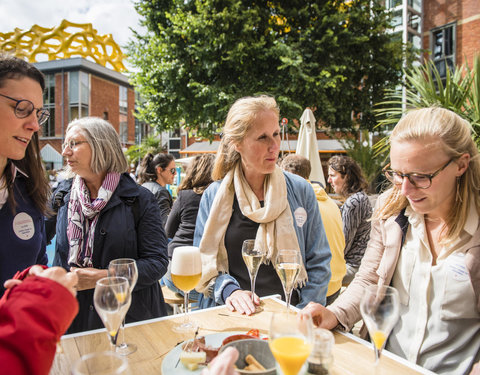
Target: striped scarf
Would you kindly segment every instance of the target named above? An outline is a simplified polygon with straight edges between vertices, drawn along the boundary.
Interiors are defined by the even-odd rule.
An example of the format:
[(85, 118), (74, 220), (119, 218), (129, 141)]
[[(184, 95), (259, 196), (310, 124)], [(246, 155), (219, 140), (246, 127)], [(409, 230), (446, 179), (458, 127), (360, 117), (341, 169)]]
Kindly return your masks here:
[(68, 213), (67, 236), (70, 248), (69, 253), (68, 264), (72, 266), (81, 267), (93, 267), (92, 259), (93, 257), (93, 246), (95, 230), (98, 220), (100, 211), (105, 207), (118, 185), (120, 178), (120, 173), (109, 172), (105, 177), (99, 190), (97, 198), (92, 202), (90, 198), (90, 193), (83, 179), (77, 175), (73, 181), (68, 208)]

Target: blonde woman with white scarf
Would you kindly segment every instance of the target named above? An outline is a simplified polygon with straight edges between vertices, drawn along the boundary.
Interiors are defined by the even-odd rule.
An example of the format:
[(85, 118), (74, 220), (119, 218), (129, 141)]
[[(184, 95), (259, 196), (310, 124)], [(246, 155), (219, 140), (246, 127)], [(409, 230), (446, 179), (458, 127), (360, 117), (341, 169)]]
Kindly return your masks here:
[[(324, 304), (330, 275), (330, 251), (313, 189), (303, 178), (282, 171), (276, 164), (280, 147), (279, 109), (274, 98), (266, 96), (240, 98), (231, 107), (227, 116), (222, 139), (217, 155), (212, 176), (215, 181), (203, 194), (196, 223), (194, 245), (200, 247), (202, 258), (202, 277), (196, 289), (200, 294), (200, 308), (225, 303), (229, 309), (250, 315), (255, 312), (260, 296), (277, 293), (283, 295), (282, 285), (274, 269), (276, 253), (282, 249), (292, 249), (300, 252), (303, 262), (296, 284), (292, 304), (302, 307), (312, 300)], [(267, 256), (259, 270), (256, 283), (256, 294), (252, 303), (248, 271), (242, 259), (241, 250), (243, 241), (254, 237), (258, 244), (265, 248)]]

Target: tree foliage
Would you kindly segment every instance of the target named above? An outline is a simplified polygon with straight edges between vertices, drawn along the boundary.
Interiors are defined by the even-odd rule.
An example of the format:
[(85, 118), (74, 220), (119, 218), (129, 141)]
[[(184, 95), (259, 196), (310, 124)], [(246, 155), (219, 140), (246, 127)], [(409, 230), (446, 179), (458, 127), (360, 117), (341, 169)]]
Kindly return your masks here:
[(136, 34), (128, 49), (132, 65), (138, 70), (133, 75), (133, 82), (145, 100), (140, 110), (141, 119), (163, 130), (177, 128), (182, 121), (190, 128), (197, 129), (200, 135), (211, 136), (222, 123), (231, 104), (239, 97), (264, 93), (275, 96), (281, 109), (281, 116), (291, 119), (299, 118), (305, 107), (315, 108), (315, 117), (332, 128), (350, 129), (358, 122), (362, 128), (371, 129), (376, 125), (371, 106), (382, 98), (386, 88), (395, 86), (399, 81), (402, 57), (402, 45), (388, 31), (388, 16), (378, 0), (327, 0), (311, 2), (297, 0), (267, 1), (233, 0), (138, 0), (135, 5), (148, 31), (145, 35)]

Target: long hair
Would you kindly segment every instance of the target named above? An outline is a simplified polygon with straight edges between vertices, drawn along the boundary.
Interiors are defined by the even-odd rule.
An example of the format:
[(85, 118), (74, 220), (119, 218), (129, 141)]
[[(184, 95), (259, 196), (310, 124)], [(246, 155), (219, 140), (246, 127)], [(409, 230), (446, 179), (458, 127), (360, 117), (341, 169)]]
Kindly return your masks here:
[(203, 194), (204, 190), (209, 186), (212, 181), (212, 171), (215, 158), (212, 154), (204, 154), (195, 157), (190, 163), (187, 168), (186, 175), (180, 184), (177, 190), (187, 190), (192, 189), (195, 193), (199, 194)]
[(163, 170), (167, 168), (170, 163), (175, 160), (173, 156), (169, 154), (160, 153), (154, 156), (152, 153), (148, 153), (142, 160), (139, 171), (138, 178), (138, 182), (140, 185), (146, 182), (151, 181), (157, 181), (157, 176), (156, 169), (159, 165)]
[[(436, 107), (431, 107), (409, 111), (396, 125), (390, 137), (390, 143), (394, 141), (400, 142), (419, 141), (427, 140), (432, 138), (440, 141), (445, 153), (454, 160), (467, 152), (470, 156), (470, 163), (465, 173), (457, 179), (458, 189), (458, 199), (452, 206), (446, 220), (446, 230), (442, 238), (442, 243), (448, 243), (457, 238), (463, 229), (467, 219), (470, 204), (475, 204), (478, 213), (480, 214), (480, 161), (479, 152), (471, 137), (472, 131), (470, 124), (455, 113), (447, 109)], [(408, 201), (401, 193), (399, 187), (394, 185), (388, 194), (385, 203), (374, 215), (373, 219), (385, 219), (393, 215), (397, 215), (408, 205)]]
[[(37, 208), (43, 213), (47, 213), (47, 201), (50, 194), (50, 189), (41, 156), (37, 131), (32, 137), (26, 150), (24, 159), (18, 160), (8, 160), (4, 173), (6, 186), (8, 193), (8, 201), (14, 213), (16, 205), (14, 197), (14, 180), (10, 162), (12, 163), (29, 176), (27, 187), (27, 192)], [(6, 80), (19, 80), (26, 77), (38, 82), (43, 92), (45, 88), (45, 82), (43, 74), (36, 68), (32, 65), (18, 58), (4, 53), (0, 53), (0, 88), (4, 86)]]
[(259, 113), (266, 111), (272, 111), (279, 115), (279, 109), (274, 98), (265, 95), (254, 97), (246, 97), (239, 99), (233, 104), (228, 113), (223, 131), (223, 135), (219, 146), (212, 174), (213, 180), (218, 180), (223, 178), (240, 160), (240, 155), (235, 149), (235, 145), (241, 143), (255, 121)]
[(340, 193), (340, 195), (344, 197), (348, 197), (353, 194), (367, 189), (368, 184), (359, 165), (355, 160), (348, 156), (342, 155), (338, 155), (331, 157), (328, 161), (328, 166), (334, 170), (338, 172), (345, 178), (345, 182)]
[[(125, 156), (123, 152), (119, 137), (113, 126), (109, 122), (98, 117), (85, 117), (72, 121), (68, 126), (66, 132), (75, 127), (79, 129), (85, 137), (92, 150), (92, 156), (90, 166), (92, 172), (98, 174), (106, 172), (112, 172), (123, 173), (128, 170), (128, 164)], [(67, 167), (67, 174), (72, 175), (71, 169)]]

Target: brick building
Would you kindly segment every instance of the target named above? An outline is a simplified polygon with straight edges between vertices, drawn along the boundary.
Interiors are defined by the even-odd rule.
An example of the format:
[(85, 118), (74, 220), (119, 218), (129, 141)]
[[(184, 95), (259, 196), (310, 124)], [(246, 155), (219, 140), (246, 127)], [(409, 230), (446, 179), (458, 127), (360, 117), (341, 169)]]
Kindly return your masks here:
[(136, 143), (148, 130), (146, 125), (138, 123), (133, 114), (135, 109), (135, 93), (133, 87), (129, 84), (127, 76), (80, 57), (35, 63), (36, 67), (43, 72), (46, 78), (46, 89), (44, 95), (44, 107), (49, 109), (51, 117), (43, 126), (40, 141), (42, 156), (46, 164), (47, 169), (58, 169), (62, 167), (63, 162), (61, 146), (64, 140), (65, 132), (69, 122), (77, 118), (88, 116), (96, 116), (108, 120), (115, 128), (120, 136), (122, 144), (126, 147)]

